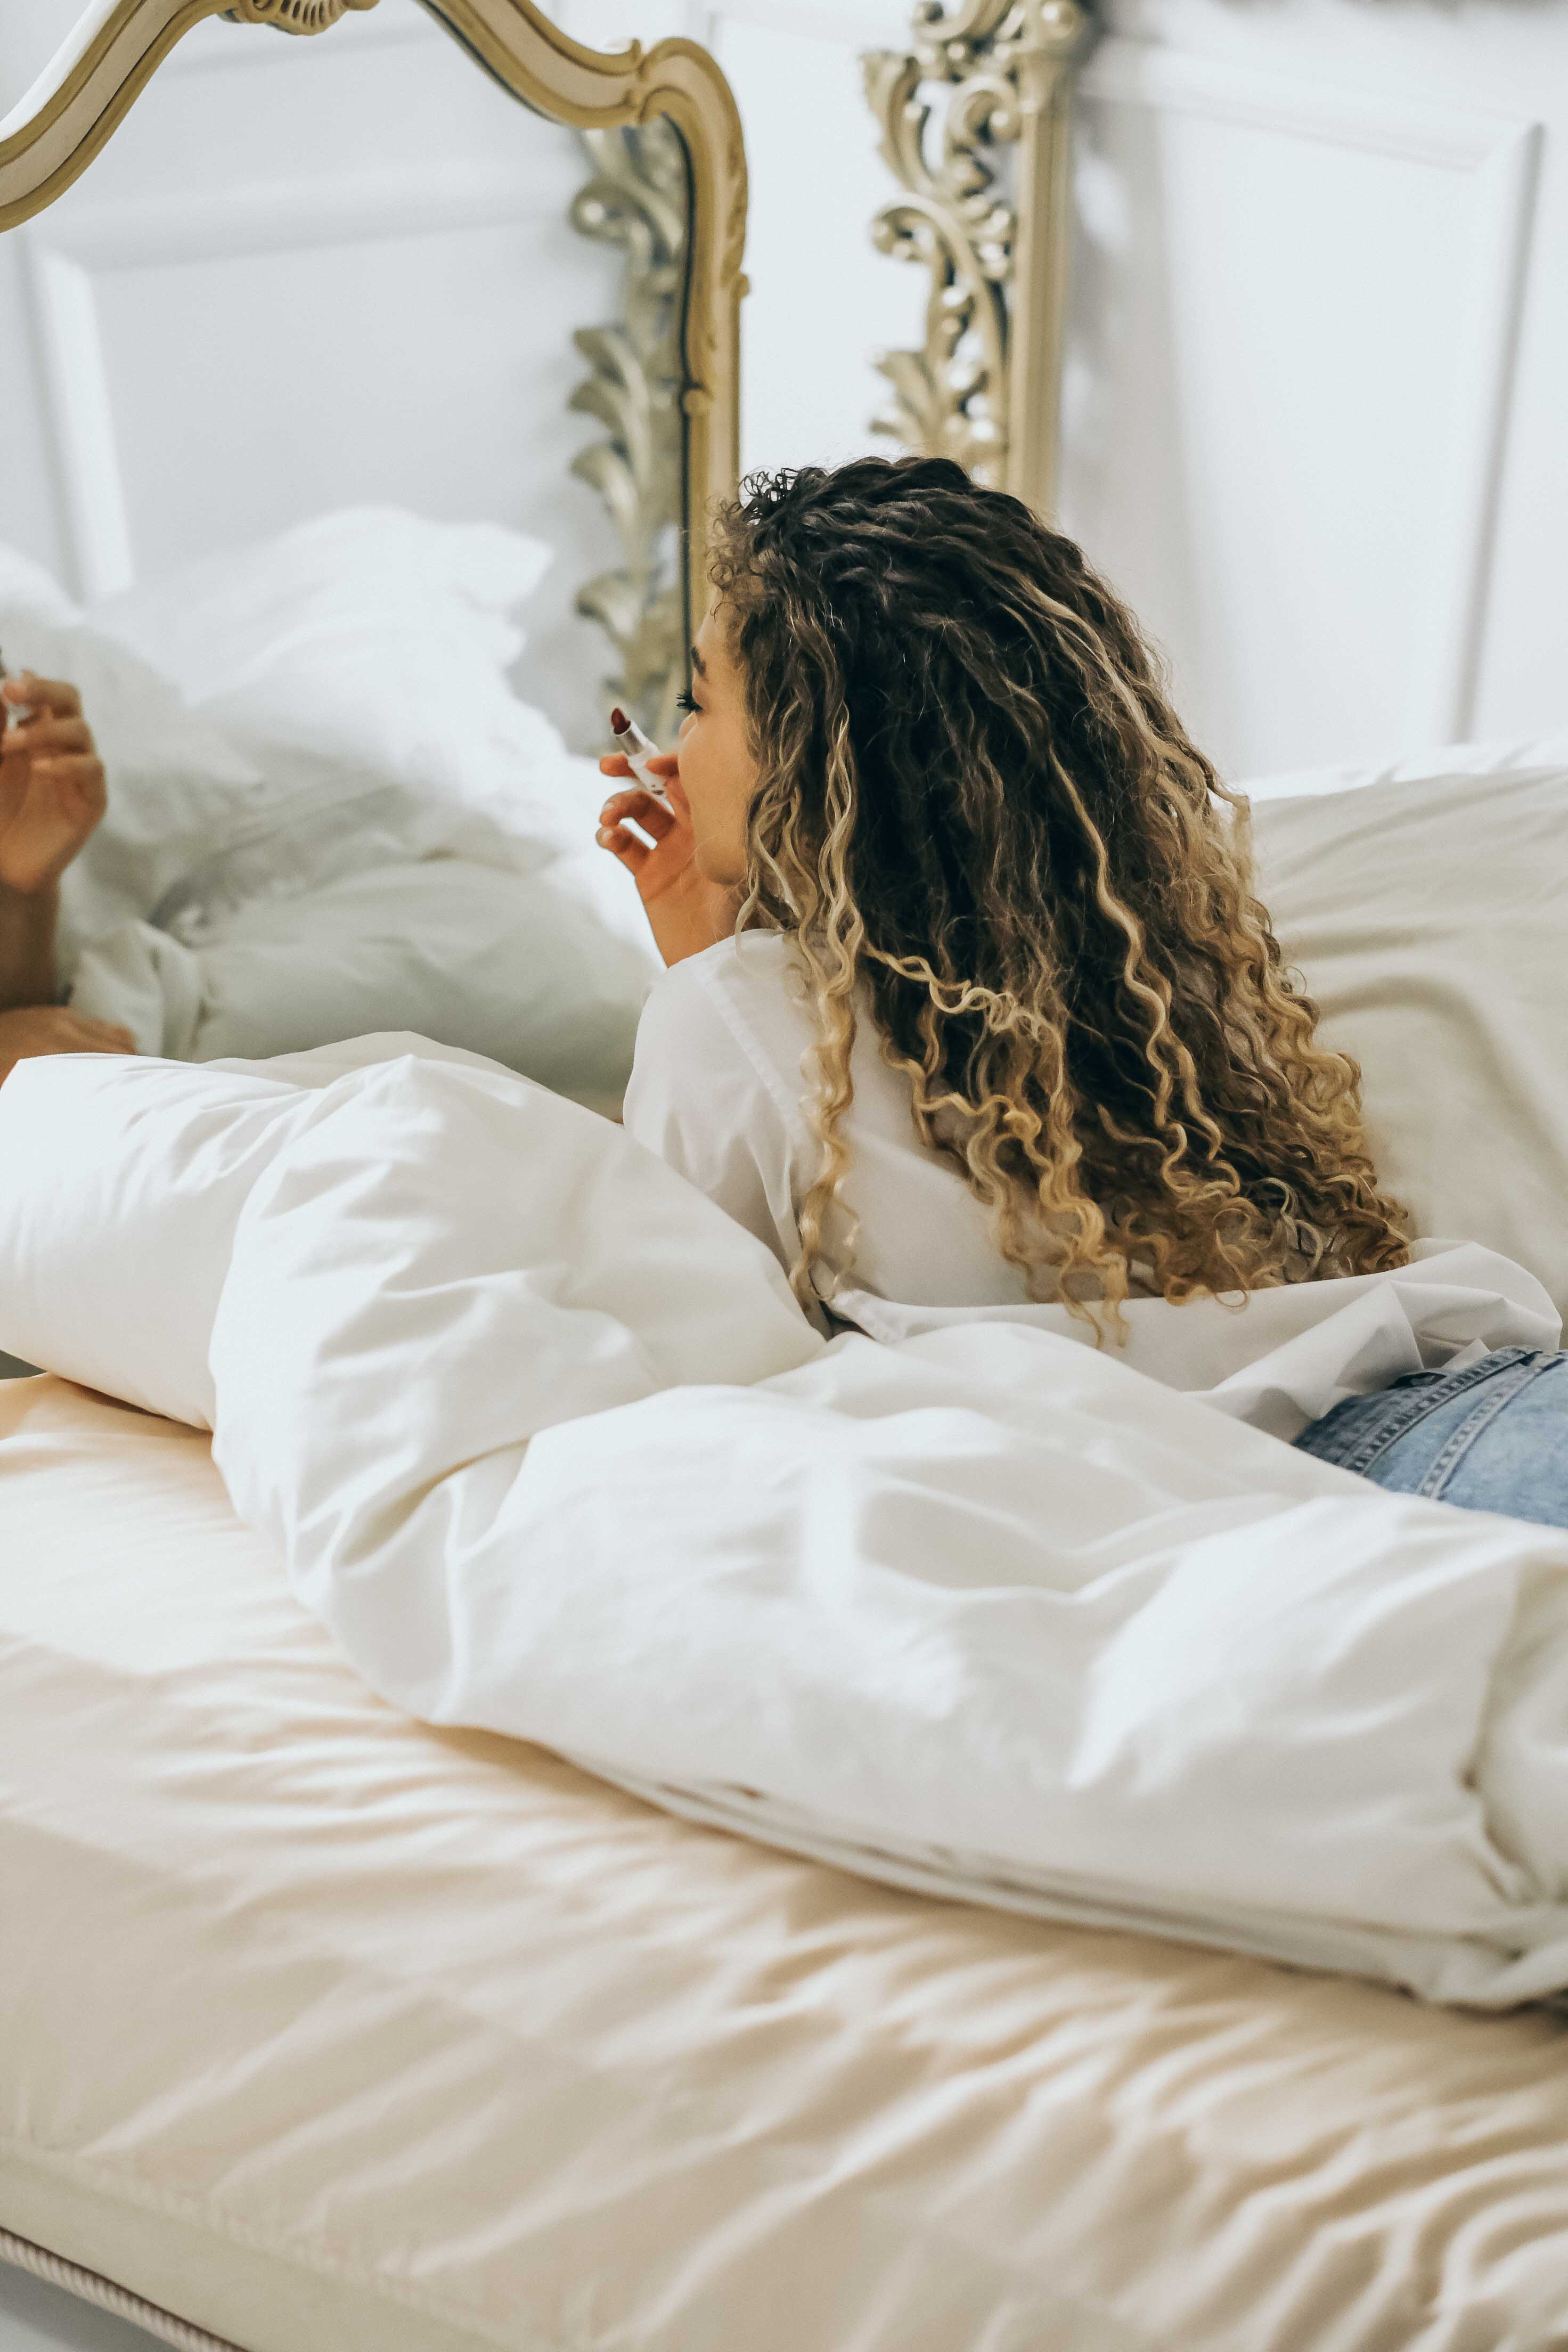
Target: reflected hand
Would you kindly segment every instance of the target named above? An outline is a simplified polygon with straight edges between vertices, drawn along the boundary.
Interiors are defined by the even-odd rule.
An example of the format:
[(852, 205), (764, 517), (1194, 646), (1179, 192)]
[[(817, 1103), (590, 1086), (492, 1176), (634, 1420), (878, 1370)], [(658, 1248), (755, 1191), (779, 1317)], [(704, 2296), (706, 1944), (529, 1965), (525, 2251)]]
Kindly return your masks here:
[(66, 1007), (35, 1006), (0, 1012), (0, 1085), (21, 1060), (61, 1054), (135, 1054), (135, 1038), (123, 1028), (79, 1014)]
[(733, 921), (734, 894), (703, 876), (695, 859), (695, 839), (689, 803), (680, 781), (678, 753), (659, 753), (648, 764), (666, 782), (668, 802), (661, 802), (637, 782), (626, 759), (617, 753), (604, 756), (598, 765), (606, 777), (630, 779), (630, 789), (612, 794), (603, 808), (595, 841), (626, 866), (635, 880), (657, 944), (668, 966), (703, 950), (728, 934)]
[(6, 722), (0, 739), (0, 887), (20, 896), (33, 896), (54, 886), (102, 819), (106, 804), (106, 776), (74, 686), (24, 674), (0, 684)]

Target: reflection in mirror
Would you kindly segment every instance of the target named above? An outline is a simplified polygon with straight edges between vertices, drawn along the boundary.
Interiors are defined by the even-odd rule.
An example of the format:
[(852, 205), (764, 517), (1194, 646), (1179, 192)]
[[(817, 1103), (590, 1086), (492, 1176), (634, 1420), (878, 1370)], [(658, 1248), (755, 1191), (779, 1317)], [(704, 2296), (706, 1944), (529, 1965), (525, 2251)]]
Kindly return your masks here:
[[(9, 339), (0, 392), (16, 424), (0, 461), (0, 646), (8, 667), (72, 686), (108, 775), (108, 810), (63, 870), (54, 966), (5, 978), (0, 992), (128, 1031), (141, 1051), (199, 1060), (296, 1052), (375, 1032), (407, 1031), (485, 1055), (602, 1109), (618, 1102), (653, 962), (626, 874), (593, 845), (609, 703), (620, 699), (667, 740), (684, 651), (680, 324), (687, 262), (688, 159), (669, 125), (578, 134), (515, 103), (411, 0), (384, 0), (313, 39), (209, 20), (179, 44), (78, 184), (0, 244)], [(51, 788), (43, 713), (11, 730), (0, 828), (0, 922), (26, 896), (18, 780), (31, 757), (33, 816)], [(10, 98), (41, 58), (6, 56)]]
[(0, 22), (0, 120), (17, 105), (72, 33), (82, 15), (82, 0), (7, 0)]
[(583, 134), (593, 174), (574, 201), (572, 221), (583, 234), (620, 247), (626, 258), (624, 317), (615, 327), (578, 329), (574, 340), (594, 371), (573, 395), (572, 406), (601, 418), (608, 436), (577, 454), (572, 470), (597, 489), (620, 530), (622, 567), (590, 581), (579, 593), (577, 609), (602, 622), (620, 656), (620, 671), (607, 681), (616, 703), (624, 705), (661, 742), (674, 740), (677, 698), (685, 684), (687, 633), (680, 533), (681, 435), (679, 329), (687, 257), (688, 173), (682, 142), (668, 121), (645, 126)]

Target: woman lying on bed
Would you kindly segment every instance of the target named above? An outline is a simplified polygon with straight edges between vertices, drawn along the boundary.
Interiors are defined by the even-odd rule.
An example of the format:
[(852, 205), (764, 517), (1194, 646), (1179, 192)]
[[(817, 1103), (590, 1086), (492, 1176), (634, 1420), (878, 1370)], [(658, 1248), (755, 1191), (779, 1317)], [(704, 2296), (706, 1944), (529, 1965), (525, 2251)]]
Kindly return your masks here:
[(59, 879), (103, 817), (106, 798), (105, 775), (74, 686), (23, 675), (0, 683), (4, 731), (0, 736), (0, 1082), (27, 1056), (65, 1053), (135, 1051), (130, 1033), (115, 1025), (87, 1018), (57, 1003), (56, 950)]
[[(634, 873), (668, 973), (647, 1007), (625, 1123), (775, 1251), (813, 1318), (855, 1320), (857, 1297), (927, 1307), (994, 1307), (1052, 1298), (1114, 1339), (1130, 1297), (1191, 1298), (1393, 1269), (1407, 1262), (1401, 1208), (1381, 1191), (1363, 1130), (1356, 1066), (1315, 1042), (1316, 1009), (1293, 982), (1251, 880), (1237, 803), (1172, 711), (1136, 623), (1067, 540), (947, 460), (907, 458), (754, 478), (718, 530), (715, 609), (700, 632), (679, 753), (660, 760), (669, 805), (633, 788), (607, 802), (597, 839)], [(1342, 1402), (1296, 1442), (1397, 1490), (1568, 1525), (1568, 1357), (1512, 1347)]]

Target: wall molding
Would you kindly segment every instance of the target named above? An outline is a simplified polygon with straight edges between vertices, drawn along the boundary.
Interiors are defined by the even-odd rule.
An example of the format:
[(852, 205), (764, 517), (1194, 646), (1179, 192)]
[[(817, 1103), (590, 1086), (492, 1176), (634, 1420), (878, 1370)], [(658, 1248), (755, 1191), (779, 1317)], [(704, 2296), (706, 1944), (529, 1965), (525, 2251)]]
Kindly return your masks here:
[(42, 245), (24, 233), (24, 251), (46, 399), (45, 404), (77, 594), (87, 602), (132, 585), (135, 575), (128, 509), (93, 283), (89, 269), (63, 251)]
[[(67, 256), (92, 273), (412, 236), (485, 227), (533, 219), (559, 220), (563, 208), (560, 178), (531, 169), (454, 160), (415, 166), (388, 166), (342, 173), (313, 173), (228, 187), (195, 199), (188, 193), (63, 205), (23, 231), (30, 245)], [(570, 132), (547, 125), (571, 156)]]
[(1079, 95), (1086, 100), (1149, 108), (1366, 152), (1461, 173), (1472, 183), (1468, 250), (1457, 272), (1452, 345), (1458, 355), (1444, 466), (1434, 513), (1416, 655), (1407, 685), (1405, 720), (1410, 740), (1433, 743), (1463, 740), (1473, 727), (1543, 131), (1540, 122), (1384, 98), (1111, 37), (1093, 50), (1079, 77)]

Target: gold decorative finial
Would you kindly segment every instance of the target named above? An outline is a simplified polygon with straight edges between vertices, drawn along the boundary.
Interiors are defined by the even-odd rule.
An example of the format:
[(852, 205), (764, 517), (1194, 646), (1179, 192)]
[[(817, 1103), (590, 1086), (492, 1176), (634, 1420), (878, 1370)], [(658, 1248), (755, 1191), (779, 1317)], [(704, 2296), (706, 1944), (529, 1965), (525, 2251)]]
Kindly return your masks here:
[(377, 0), (235, 0), (220, 13), (229, 22), (268, 25), (287, 32), (304, 35), (315, 34), (332, 26), (348, 12), (366, 10), (377, 5)]

